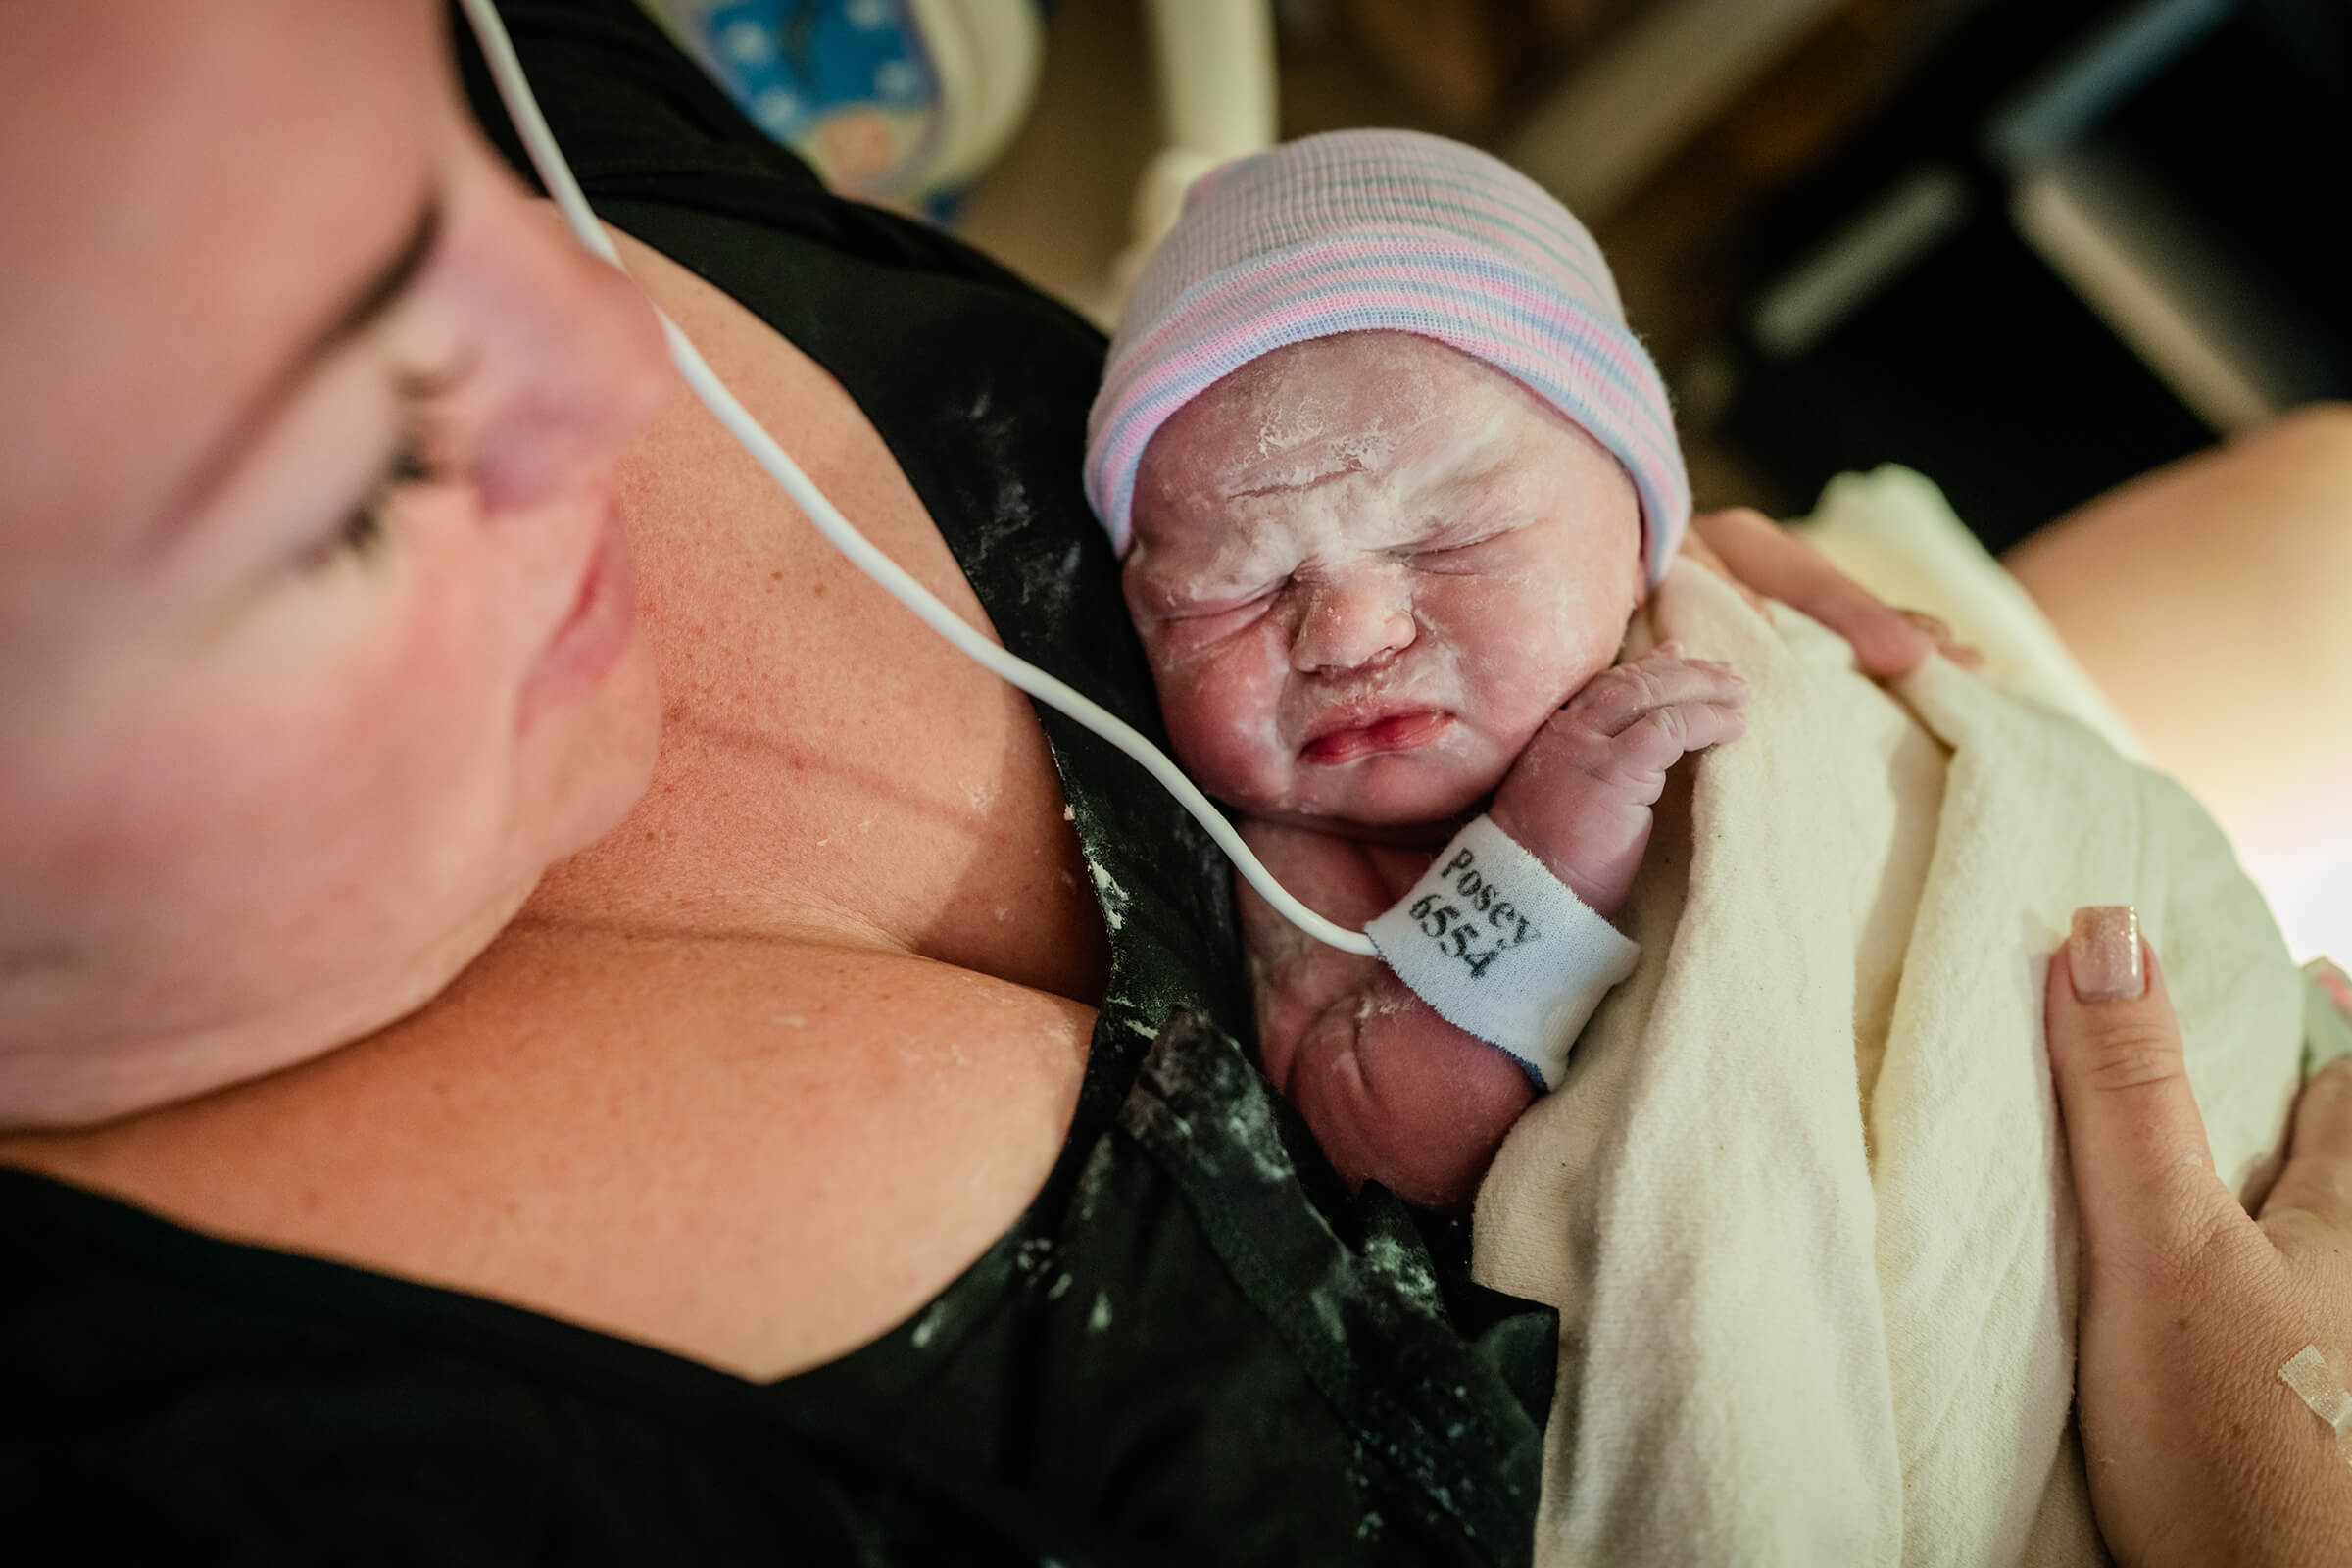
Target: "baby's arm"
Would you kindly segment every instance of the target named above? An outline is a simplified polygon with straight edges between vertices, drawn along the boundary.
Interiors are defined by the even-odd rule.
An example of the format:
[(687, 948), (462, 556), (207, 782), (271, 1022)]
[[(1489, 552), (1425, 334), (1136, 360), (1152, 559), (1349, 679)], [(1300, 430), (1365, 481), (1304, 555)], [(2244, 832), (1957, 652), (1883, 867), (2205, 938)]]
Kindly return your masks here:
[[(1468, 1201), (1506, 1130), (1532, 1101), (1535, 1085), (1513, 1057), (1446, 1021), (1402, 985), (1379, 959), (1334, 949), (1299, 932), (1237, 878), (1264, 1071), (1303, 1115), (1331, 1163), (1353, 1186), (1374, 1178), (1415, 1203), (1447, 1207)], [(1314, 908), (1357, 930), (1403, 896), (1432, 858), (1430, 852), (1379, 846), (1304, 828), (1249, 821), (1243, 835), (1279, 881)]]
[[(1333, 1164), (1352, 1185), (1371, 1177), (1416, 1202), (1443, 1206), (1468, 1201), (1507, 1129), (1533, 1099), (1535, 1086), (1517, 1060), (1443, 1019), (1377, 959), (1344, 953), (1303, 936), (1240, 883), (1244, 928), (1255, 987), (1262, 1060), (1269, 1077), (1298, 1106)], [(1649, 839), (1652, 807), (1674, 760), (1743, 731), (1744, 684), (1723, 664), (1682, 660), (1671, 645), (1595, 677), (1547, 721), (1514, 765), (1495, 797), (1491, 817), (1599, 913), (1610, 916), (1623, 904)], [(1357, 929), (1399, 900), (1428, 866), (1431, 856), (1302, 828), (1251, 822), (1243, 833), (1279, 881), (1329, 917)]]

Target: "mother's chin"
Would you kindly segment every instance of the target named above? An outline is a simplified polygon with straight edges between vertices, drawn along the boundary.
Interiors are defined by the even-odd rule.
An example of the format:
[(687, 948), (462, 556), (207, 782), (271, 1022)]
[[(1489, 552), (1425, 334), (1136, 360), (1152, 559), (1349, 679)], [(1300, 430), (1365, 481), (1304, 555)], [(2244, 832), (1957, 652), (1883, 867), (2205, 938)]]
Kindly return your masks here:
[(647, 791), (662, 719), (650, 654), (625, 620), (612, 646), (516, 734), (509, 708), (485, 706), (462, 725), (455, 694), (440, 709), (440, 736), (378, 711), (411, 744), (364, 746), (370, 725), (343, 741), (315, 738), (301, 757), (270, 756), (267, 730), (213, 718), (245, 744), (221, 747), (270, 787), (241, 788), (222, 761), (169, 747), (133, 749), (103, 774), (123, 796), (112, 810), (99, 790), (80, 813), (54, 809), (47, 852), (0, 833), (16, 898), (0, 902), (0, 1129), (87, 1127), (281, 1072), (400, 1021), (426, 1005), (500, 937), (558, 866), (612, 835)]
[[(252, 1008), (207, 1024), (112, 1034), (82, 1024), (92, 1009), (74, 1005), (77, 978), (67, 971), (41, 975), (28, 965), (0, 975), (0, 1019), (10, 1020), (10, 1032), (0, 1040), (0, 1133), (89, 1129), (285, 1071), (351, 1044), (415, 1013), (440, 995), (506, 928), (530, 895), (535, 878), (522, 877), (483, 890), (477, 902), (433, 930), (413, 950), (361, 966), (340, 980), (252, 999)], [(154, 977), (123, 977), (133, 987)]]

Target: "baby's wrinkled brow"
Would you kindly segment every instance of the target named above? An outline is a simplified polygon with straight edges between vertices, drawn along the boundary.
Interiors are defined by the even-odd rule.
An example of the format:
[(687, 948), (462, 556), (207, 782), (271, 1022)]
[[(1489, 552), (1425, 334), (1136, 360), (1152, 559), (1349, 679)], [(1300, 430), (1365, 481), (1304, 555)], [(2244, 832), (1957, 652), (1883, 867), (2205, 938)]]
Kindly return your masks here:
[(1287, 477), (1252, 486), (1228, 490), (1223, 498), (1229, 502), (1303, 493), (1333, 482), (1365, 472), (1365, 466), (1359, 455), (1347, 454), (1338, 465), (1302, 477)]

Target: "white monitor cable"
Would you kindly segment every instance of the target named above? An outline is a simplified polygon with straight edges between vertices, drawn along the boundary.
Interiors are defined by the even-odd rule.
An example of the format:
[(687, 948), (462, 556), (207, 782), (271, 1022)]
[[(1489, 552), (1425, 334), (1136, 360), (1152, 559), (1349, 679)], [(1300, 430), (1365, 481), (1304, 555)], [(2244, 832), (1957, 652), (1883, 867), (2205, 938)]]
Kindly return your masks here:
[[(1375, 956), (1371, 939), (1315, 913), (1277, 882), (1217, 808), (1173, 761), (1132, 727), (1060, 680), (1024, 662), (966, 623), (854, 527), (722, 384), (680, 329), (663, 315), (660, 319), (673, 361), (686, 382), (722, 424), (779, 483), (815, 528), (871, 579), (968, 658), (1114, 745), (1144, 767), (1197, 819), (1254, 889), (1282, 915), (1310, 936), (1352, 954)], [(461, 0), (505, 105), (543, 183), (582, 244), (624, 272), (620, 257), (594, 216), (545, 122), (492, 0)]]

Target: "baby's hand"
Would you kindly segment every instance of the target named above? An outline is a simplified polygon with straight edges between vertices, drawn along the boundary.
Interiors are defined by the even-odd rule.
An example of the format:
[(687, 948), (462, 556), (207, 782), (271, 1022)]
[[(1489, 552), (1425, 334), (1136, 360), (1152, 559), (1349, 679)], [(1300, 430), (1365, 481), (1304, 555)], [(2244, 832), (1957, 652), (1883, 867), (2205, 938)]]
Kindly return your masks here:
[(1539, 858), (1593, 910), (1612, 915), (1629, 893), (1651, 831), (1652, 811), (1670, 767), (1686, 755), (1743, 734), (1746, 683), (1725, 663), (1682, 658), (1677, 644), (1666, 643), (1638, 660), (1608, 668), (1578, 690), (1530, 742), (1498, 788), (1489, 814), (1499, 828)]

